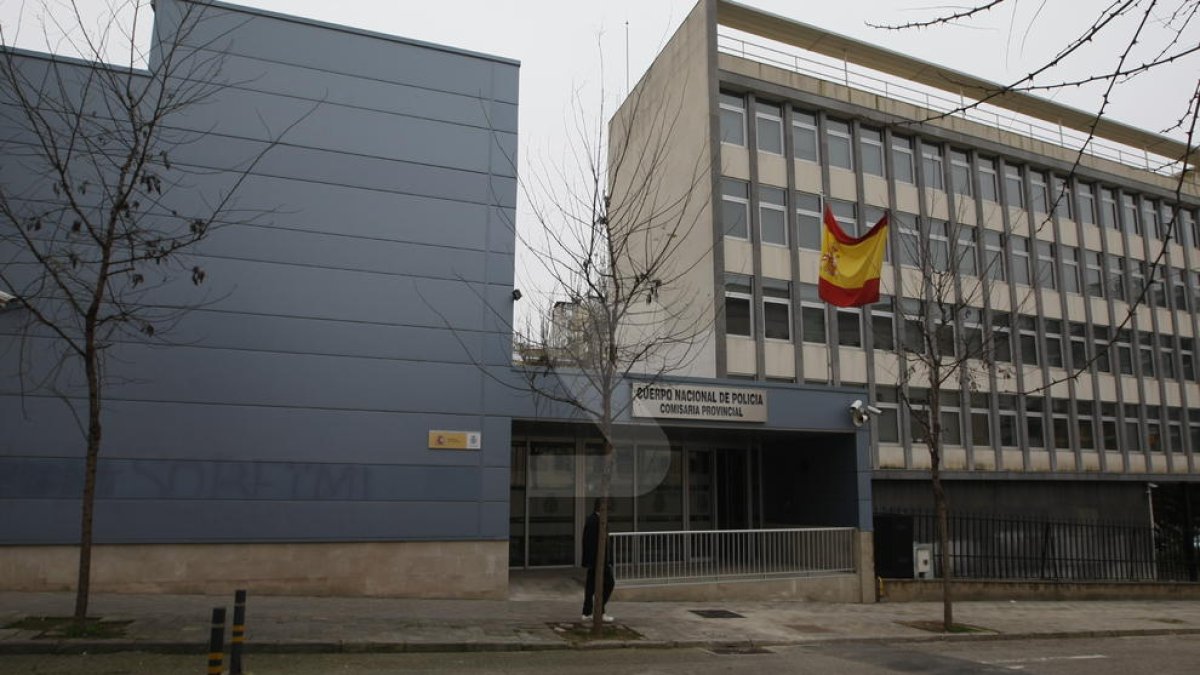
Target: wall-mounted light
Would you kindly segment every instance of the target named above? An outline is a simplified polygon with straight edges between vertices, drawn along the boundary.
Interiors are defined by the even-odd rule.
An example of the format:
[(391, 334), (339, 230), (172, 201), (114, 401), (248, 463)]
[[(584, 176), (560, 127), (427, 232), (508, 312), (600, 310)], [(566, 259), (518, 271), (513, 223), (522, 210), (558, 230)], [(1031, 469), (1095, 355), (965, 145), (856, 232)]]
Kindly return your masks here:
[(518, 289), (514, 289), (511, 294), (513, 301), (519, 301), (523, 297), (521, 291)]
[(14, 301), (16, 298), (15, 296), (0, 290), (0, 311), (6, 308), (10, 302)]

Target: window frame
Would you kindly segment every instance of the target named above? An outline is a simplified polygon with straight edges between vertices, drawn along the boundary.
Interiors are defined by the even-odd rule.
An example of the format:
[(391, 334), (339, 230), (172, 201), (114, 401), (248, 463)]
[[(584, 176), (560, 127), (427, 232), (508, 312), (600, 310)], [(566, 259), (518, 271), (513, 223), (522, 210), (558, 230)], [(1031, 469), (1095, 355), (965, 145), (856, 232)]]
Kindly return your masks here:
[[(760, 152), (764, 152), (783, 157), (785, 150), (783, 115), (782, 104), (755, 99), (754, 114), (756, 134), (756, 149)], [(763, 147), (764, 138), (768, 137), (778, 142), (778, 151)], [(763, 134), (763, 124), (776, 126), (777, 132), (769, 134)]]
[[(883, 131), (877, 128), (859, 125), (859, 144), (860, 164), (864, 175), (871, 175), (886, 179), (886, 159), (884, 149)], [(871, 162), (867, 161), (868, 153), (878, 161), (878, 172), (871, 170)]]
[[(721, 142), (742, 147), (746, 146), (748, 132), (746, 118), (746, 100), (744, 95), (722, 90), (719, 96), (719, 105)], [(726, 139), (726, 128), (725, 121), (727, 117), (725, 113), (735, 113), (740, 119), (740, 141), (731, 141)], [(733, 105), (730, 100), (735, 98), (741, 102), (740, 106)]]
[[(825, 132), (827, 147), (829, 167), (853, 172), (855, 168), (853, 124), (849, 121), (833, 118), (825, 118)], [(835, 140), (839, 148), (844, 147), (845, 151), (844, 156), (848, 165), (835, 163), (835, 158), (841, 159), (842, 153), (834, 151)]]
[[(753, 278), (744, 275), (725, 274), (724, 299), (725, 306), (724, 310), (725, 332), (726, 336), (735, 336), (753, 339), (755, 335), (755, 323), (756, 319), (754, 311), (753, 290)], [(731, 332), (730, 327), (730, 316), (729, 311), (731, 298), (745, 303), (748, 329), (748, 333)], [(743, 288), (747, 290), (739, 290)]]
[[(764, 324), (763, 335), (765, 341), (790, 343), (792, 339), (792, 327), (793, 321), (790, 282), (783, 280), (763, 279), (761, 284), (762, 306), (762, 312)], [(768, 310), (768, 305), (777, 311), (782, 306), (785, 320), (782, 325), (786, 332), (786, 337), (771, 336), (771, 323), (767, 320), (771, 314)]]
[[(817, 114), (802, 110), (792, 109), (791, 122), (793, 137), (793, 159), (820, 164), (820, 147), (819, 121)], [(800, 154), (805, 145), (797, 140), (802, 136), (807, 136), (811, 138), (812, 157), (808, 157)]]
[(911, 137), (893, 134), (891, 137), (890, 148), (892, 159), (892, 173), (897, 183), (902, 182), (912, 185), (916, 185), (915, 139)]
[[(759, 213), (759, 237), (763, 245), (767, 245), (786, 248), (789, 244), (789, 228), (787, 216), (787, 189), (766, 185), (759, 185), (758, 207)], [(766, 226), (768, 212), (780, 218), (779, 233), (782, 237), (782, 241), (774, 241), (768, 240)], [(778, 201), (768, 199), (766, 195), (774, 195), (778, 197)]]
[[(750, 241), (751, 229), (751, 223), (749, 182), (726, 176), (722, 176), (721, 181), (722, 218), (722, 229), (724, 237), (745, 241)], [(731, 233), (730, 223), (725, 222), (726, 210), (726, 205), (737, 205), (741, 207), (745, 222), (744, 235)], [(736, 184), (742, 188), (741, 194), (735, 195), (730, 193), (728, 188)]]

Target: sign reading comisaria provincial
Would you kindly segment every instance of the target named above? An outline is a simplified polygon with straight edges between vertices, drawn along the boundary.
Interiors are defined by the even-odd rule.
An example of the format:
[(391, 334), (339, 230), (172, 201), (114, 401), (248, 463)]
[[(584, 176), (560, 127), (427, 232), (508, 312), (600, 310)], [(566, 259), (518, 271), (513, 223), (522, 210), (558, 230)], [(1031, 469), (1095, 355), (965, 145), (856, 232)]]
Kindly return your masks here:
[(632, 382), (631, 386), (632, 406), (632, 416), (640, 418), (660, 418), (744, 422), (767, 422), (766, 390), (734, 387), (706, 386), (682, 383), (646, 383)]

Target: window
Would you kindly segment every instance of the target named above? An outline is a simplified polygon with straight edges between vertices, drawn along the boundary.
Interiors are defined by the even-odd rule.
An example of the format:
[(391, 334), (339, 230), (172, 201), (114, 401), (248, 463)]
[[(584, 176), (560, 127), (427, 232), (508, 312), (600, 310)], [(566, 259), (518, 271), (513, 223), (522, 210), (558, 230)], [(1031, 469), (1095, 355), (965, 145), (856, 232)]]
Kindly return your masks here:
[(876, 404), (883, 412), (877, 416), (877, 424), (878, 438), (881, 443), (899, 443), (900, 439), (898, 419), (899, 395), (896, 387), (880, 386), (876, 388)]
[(915, 387), (909, 387), (908, 394), (908, 414), (910, 435), (912, 443), (924, 443), (928, 436), (929, 420), (928, 395), (927, 389)]
[(1080, 293), (1079, 249), (1072, 247), (1063, 247), (1063, 290), (1072, 293)]
[(1117, 255), (1111, 255), (1108, 259), (1108, 286), (1112, 298), (1120, 300), (1126, 298), (1125, 291), (1125, 258)]
[(1026, 431), (1028, 445), (1033, 448), (1046, 448), (1044, 425), (1044, 399), (1040, 396), (1025, 396), (1025, 403)]
[(1146, 408), (1146, 419), (1147, 423), (1146, 434), (1146, 447), (1150, 452), (1157, 453), (1164, 451), (1161, 434), (1161, 425), (1162, 421), (1161, 408), (1158, 406), (1148, 405)]
[(999, 414), (1000, 446), (1005, 447), (1015, 447), (1019, 445), (1017, 406), (1016, 396), (1011, 394), (998, 394), (999, 404)]
[(753, 337), (752, 292), (752, 278), (740, 275), (726, 275), (725, 290), (725, 312), (726, 334), (748, 337)]
[(833, 199), (829, 199), (829, 203), (830, 209), (835, 219), (842, 228), (844, 232), (852, 236), (857, 236), (858, 232), (857, 219), (857, 204), (853, 202)]
[(1117, 435), (1118, 431), (1117, 406), (1116, 402), (1100, 402), (1100, 417), (1101, 435), (1104, 449), (1111, 451), (1118, 450), (1118, 440)]
[(1145, 289), (1145, 273), (1146, 267), (1144, 262), (1136, 260), (1130, 260), (1129, 264), (1130, 280), (1128, 297), (1130, 304), (1140, 301)]
[(893, 300), (891, 296), (881, 295), (879, 302), (870, 305), (870, 312), (872, 327), (873, 348), (891, 351), (895, 350), (895, 322)]
[(973, 392), (969, 394), (970, 406), (970, 418), (972, 433), (972, 442), (975, 447), (983, 448), (991, 445), (990, 422), (990, 403), (988, 393)]
[(980, 322), (981, 310), (974, 307), (964, 307), (960, 310), (958, 323), (961, 349), (961, 354), (968, 358), (981, 359), (986, 356), (983, 346), (983, 330)]
[(884, 154), (882, 132), (878, 129), (867, 127), (860, 127), (860, 156), (862, 167), (864, 173), (884, 177)]
[(923, 303), (919, 300), (911, 298), (902, 298), (900, 307), (904, 315), (903, 334), (901, 335), (903, 348), (914, 353), (925, 353), (924, 327), (925, 323)]
[(726, 92), (721, 92), (720, 99), (720, 126), (722, 142), (741, 146), (745, 146), (745, 100), (743, 96)]
[(1112, 373), (1109, 347), (1111, 343), (1109, 326), (1094, 325), (1093, 328), (1092, 340), (1088, 343), (1091, 348), (1091, 352), (1094, 356), (1094, 362), (1098, 371), (1108, 373)]
[(821, 201), (819, 196), (801, 192), (795, 192), (796, 210), (797, 241), (800, 248), (815, 250), (821, 250), (822, 224)]
[(957, 195), (965, 197), (971, 197), (973, 193), (971, 182), (970, 166), (968, 154), (963, 150), (950, 149), (950, 155), (951, 177), (951, 185), (953, 190)]
[(1037, 339), (1036, 320), (1033, 316), (1019, 315), (1017, 319), (1018, 339), (1022, 362), (1025, 366), (1039, 365)]
[(939, 146), (928, 143), (922, 143), (921, 149), (924, 183), (924, 187), (939, 190), (944, 189), (944, 180), (942, 151)]
[(954, 257), (958, 274), (973, 276), (977, 274), (977, 231), (975, 227), (959, 224), (957, 228), (956, 248), (954, 253)]
[(1140, 359), (1142, 372), (1142, 377), (1155, 377), (1156, 373), (1155, 364), (1153, 335), (1147, 332), (1139, 332), (1138, 334)]
[(1126, 232), (1132, 235), (1142, 235), (1142, 230), (1137, 205), (1134, 197), (1127, 193), (1122, 193), (1120, 198), (1122, 211), (1124, 219), (1123, 225)]
[(1173, 293), (1174, 307), (1175, 311), (1188, 312), (1190, 305), (1188, 298), (1186, 282), (1186, 271), (1175, 268), (1171, 277)]
[(792, 123), (795, 159), (813, 162), (819, 162), (819, 145), (817, 135), (817, 119), (815, 114), (801, 111), (793, 111)]
[(783, 155), (783, 127), (781, 110), (778, 104), (760, 101), (756, 101), (755, 108), (756, 133), (758, 150), (779, 155)]
[(1100, 188), (1100, 223), (1104, 228), (1119, 229), (1117, 207), (1114, 191), (1109, 188)]
[(830, 166), (850, 170), (854, 168), (852, 151), (851, 130), (848, 122), (832, 119), (826, 119), (826, 131)]
[(1157, 266), (1152, 266), (1148, 268), (1147, 282), (1149, 286), (1147, 298), (1147, 303), (1153, 306), (1167, 308), (1167, 296), (1166, 286), (1168, 282), (1167, 276), (1168, 268), (1162, 265)]
[(1078, 400), (1077, 403), (1077, 417), (1079, 440), (1079, 445), (1081, 449), (1094, 451), (1096, 449), (1094, 425), (1094, 405), (1093, 401)]
[(1130, 404), (1128, 403), (1123, 405), (1123, 410), (1126, 450), (1130, 452), (1138, 452), (1143, 448), (1139, 409), (1138, 404)]
[(915, 184), (915, 162), (912, 139), (900, 136), (893, 136), (891, 141), (893, 170), (897, 182), (903, 182), (911, 184)]
[[(1180, 211), (1178, 227), (1186, 231), (1190, 234), (1191, 242), (1192, 247), (1200, 248), (1200, 220), (1196, 219), (1190, 211)], [(1194, 449), (1200, 447), (1196, 444), (1192, 444)]]
[(950, 224), (946, 221), (937, 219), (930, 219), (928, 236), (930, 263), (933, 271), (942, 272), (949, 270), (949, 248), (950, 244), (949, 235)]
[(1068, 322), (1071, 359), (1070, 367), (1074, 370), (1079, 371), (1088, 369), (1088, 342), (1086, 328), (1086, 324), (1075, 322)]
[(995, 230), (984, 230), (984, 274), (989, 278), (1000, 281), (1006, 280), (1004, 255), (1003, 235)]
[(1057, 288), (1055, 273), (1056, 244), (1039, 240), (1036, 242), (1037, 264), (1037, 283), (1042, 289), (1053, 290)]
[(1102, 253), (1090, 250), (1085, 252), (1085, 281), (1088, 295), (1092, 298), (1103, 298), (1105, 295), (1104, 270), (1103, 257)]
[(1074, 218), (1073, 202), (1071, 198), (1071, 193), (1067, 185), (1065, 177), (1054, 175), (1052, 178), (1052, 196), (1054, 200), (1054, 213), (1061, 218), (1070, 219)]
[(1006, 203), (1011, 207), (1020, 208), (1025, 208), (1024, 181), (1022, 174), (1022, 167), (1018, 165), (1005, 164)]
[(991, 331), (992, 335), (992, 349), (994, 361), (1012, 363), (1011, 332), (1010, 324), (1011, 316), (1008, 312), (994, 311), (992, 317)]
[(901, 248), (899, 255), (900, 264), (920, 268), (922, 251), (921, 239), (917, 224), (918, 217), (912, 214), (899, 213), (895, 215), (895, 222), (899, 235), (899, 244)]
[(826, 317), (824, 301), (820, 299), (817, 287), (812, 284), (801, 284), (800, 289), (800, 308), (802, 324), (802, 337), (803, 341), (812, 343), (827, 344), (826, 330)]
[(1095, 199), (1092, 185), (1082, 183), (1078, 183), (1078, 194), (1077, 203), (1080, 222), (1086, 224), (1096, 224), (1095, 205)]
[(1181, 337), (1178, 339), (1180, 352), (1180, 378), (1185, 381), (1196, 381), (1195, 355), (1194, 338)]
[(1177, 374), (1174, 344), (1174, 336), (1162, 335), (1159, 338), (1160, 350), (1159, 354), (1160, 358), (1160, 365), (1161, 377), (1165, 379), (1178, 379)]
[(791, 341), (791, 309), (790, 286), (788, 282), (769, 279), (764, 279), (762, 284), (764, 327), (764, 335), (765, 339)]
[(939, 413), (943, 443), (947, 445), (962, 445), (962, 398), (960, 392), (943, 390), (940, 393), (940, 408)]
[(1050, 197), (1045, 173), (1036, 171), (1030, 171), (1030, 176), (1032, 207), (1035, 212), (1043, 214), (1049, 213)]
[(1028, 285), (1030, 284), (1030, 243), (1028, 238), (1023, 236), (1014, 236), (1009, 239), (1012, 243), (1013, 282)]
[(783, 246), (787, 246), (787, 232), (786, 219), (785, 190), (780, 188), (760, 186), (759, 191), (759, 215), (760, 235), (763, 243)]
[(843, 308), (839, 307), (836, 311), (836, 315), (838, 339), (838, 344), (842, 346), (855, 347), (862, 347), (863, 343), (859, 308)]
[(1133, 351), (1131, 333), (1129, 329), (1120, 329), (1115, 333), (1113, 348), (1115, 350), (1118, 372), (1127, 375), (1131, 375), (1134, 373), (1133, 366)]
[(1166, 240), (1166, 231), (1162, 226), (1157, 205), (1153, 200), (1142, 199), (1142, 211), (1145, 236), (1150, 236), (1162, 240)]
[(1063, 368), (1065, 364), (1064, 361), (1062, 335), (1062, 321), (1057, 319), (1045, 319), (1044, 324), (1046, 339), (1046, 362), (1048, 366), (1058, 368)]
[(980, 198), (989, 201), (998, 202), (999, 187), (998, 186), (998, 178), (995, 159), (991, 158), (977, 157), (977, 167), (980, 182), (979, 191)]
[(749, 240), (749, 187), (746, 182), (728, 178), (722, 178), (722, 214), (725, 236)]
[(1167, 436), (1168, 444), (1168, 450), (1172, 452), (1181, 452), (1184, 450), (1182, 436), (1182, 409), (1177, 407), (1169, 407), (1167, 410), (1168, 432)]
[(1069, 429), (1070, 427), (1069, 420), (1069, 400), (1065, 399), (1051, 399), (1051, 406), (1054, 446), (1056, 449), (1067, 450), (1071, 449)]

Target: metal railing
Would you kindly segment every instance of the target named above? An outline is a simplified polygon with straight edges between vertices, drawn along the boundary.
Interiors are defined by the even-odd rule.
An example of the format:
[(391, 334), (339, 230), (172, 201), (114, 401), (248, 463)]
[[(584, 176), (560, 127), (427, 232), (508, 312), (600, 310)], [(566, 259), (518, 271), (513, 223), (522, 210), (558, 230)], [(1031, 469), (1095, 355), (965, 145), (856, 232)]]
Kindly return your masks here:
[(614, 533), (610, 535), (611, 558), (618, 583), (628, 585), (650, 585), (831, 575), (856, 572), (853, 528), (797, 528), (793, 529), (726, 530)]
[(723, 53), (781, 68), (923, 107), (935, 113), (961, 118), (1064, 147), (1090, 155), (1165, 175), (1174, 175), (1181, 167), (1175, 159), (1159, 156), (1138, 148), (1100, 141), (1081, 132), (971, 99), (947, 97), (945, 92), (852, 64), (846, 61), (811, 52), (789, 51), (743, 39), (726, 33), (719, 33), (718, 50)]
[[(1168, 537), (1144, 524), (1130, 524), (951, 514), (949, 521), (951, 567), (956, 578), (979, 579), (1089, 581), (1186, 581), (1195, 579), (1195, 554), (1179, 537)], [(881, 524), (881, 518), (910, 520), (913, 543), (933, 543), (937, 541), (935, 516), (927, 512), (894, 512), (876, 514), (876, 530)], [(941, 577), (940, 560), (934, 555), (935, 576)]]

